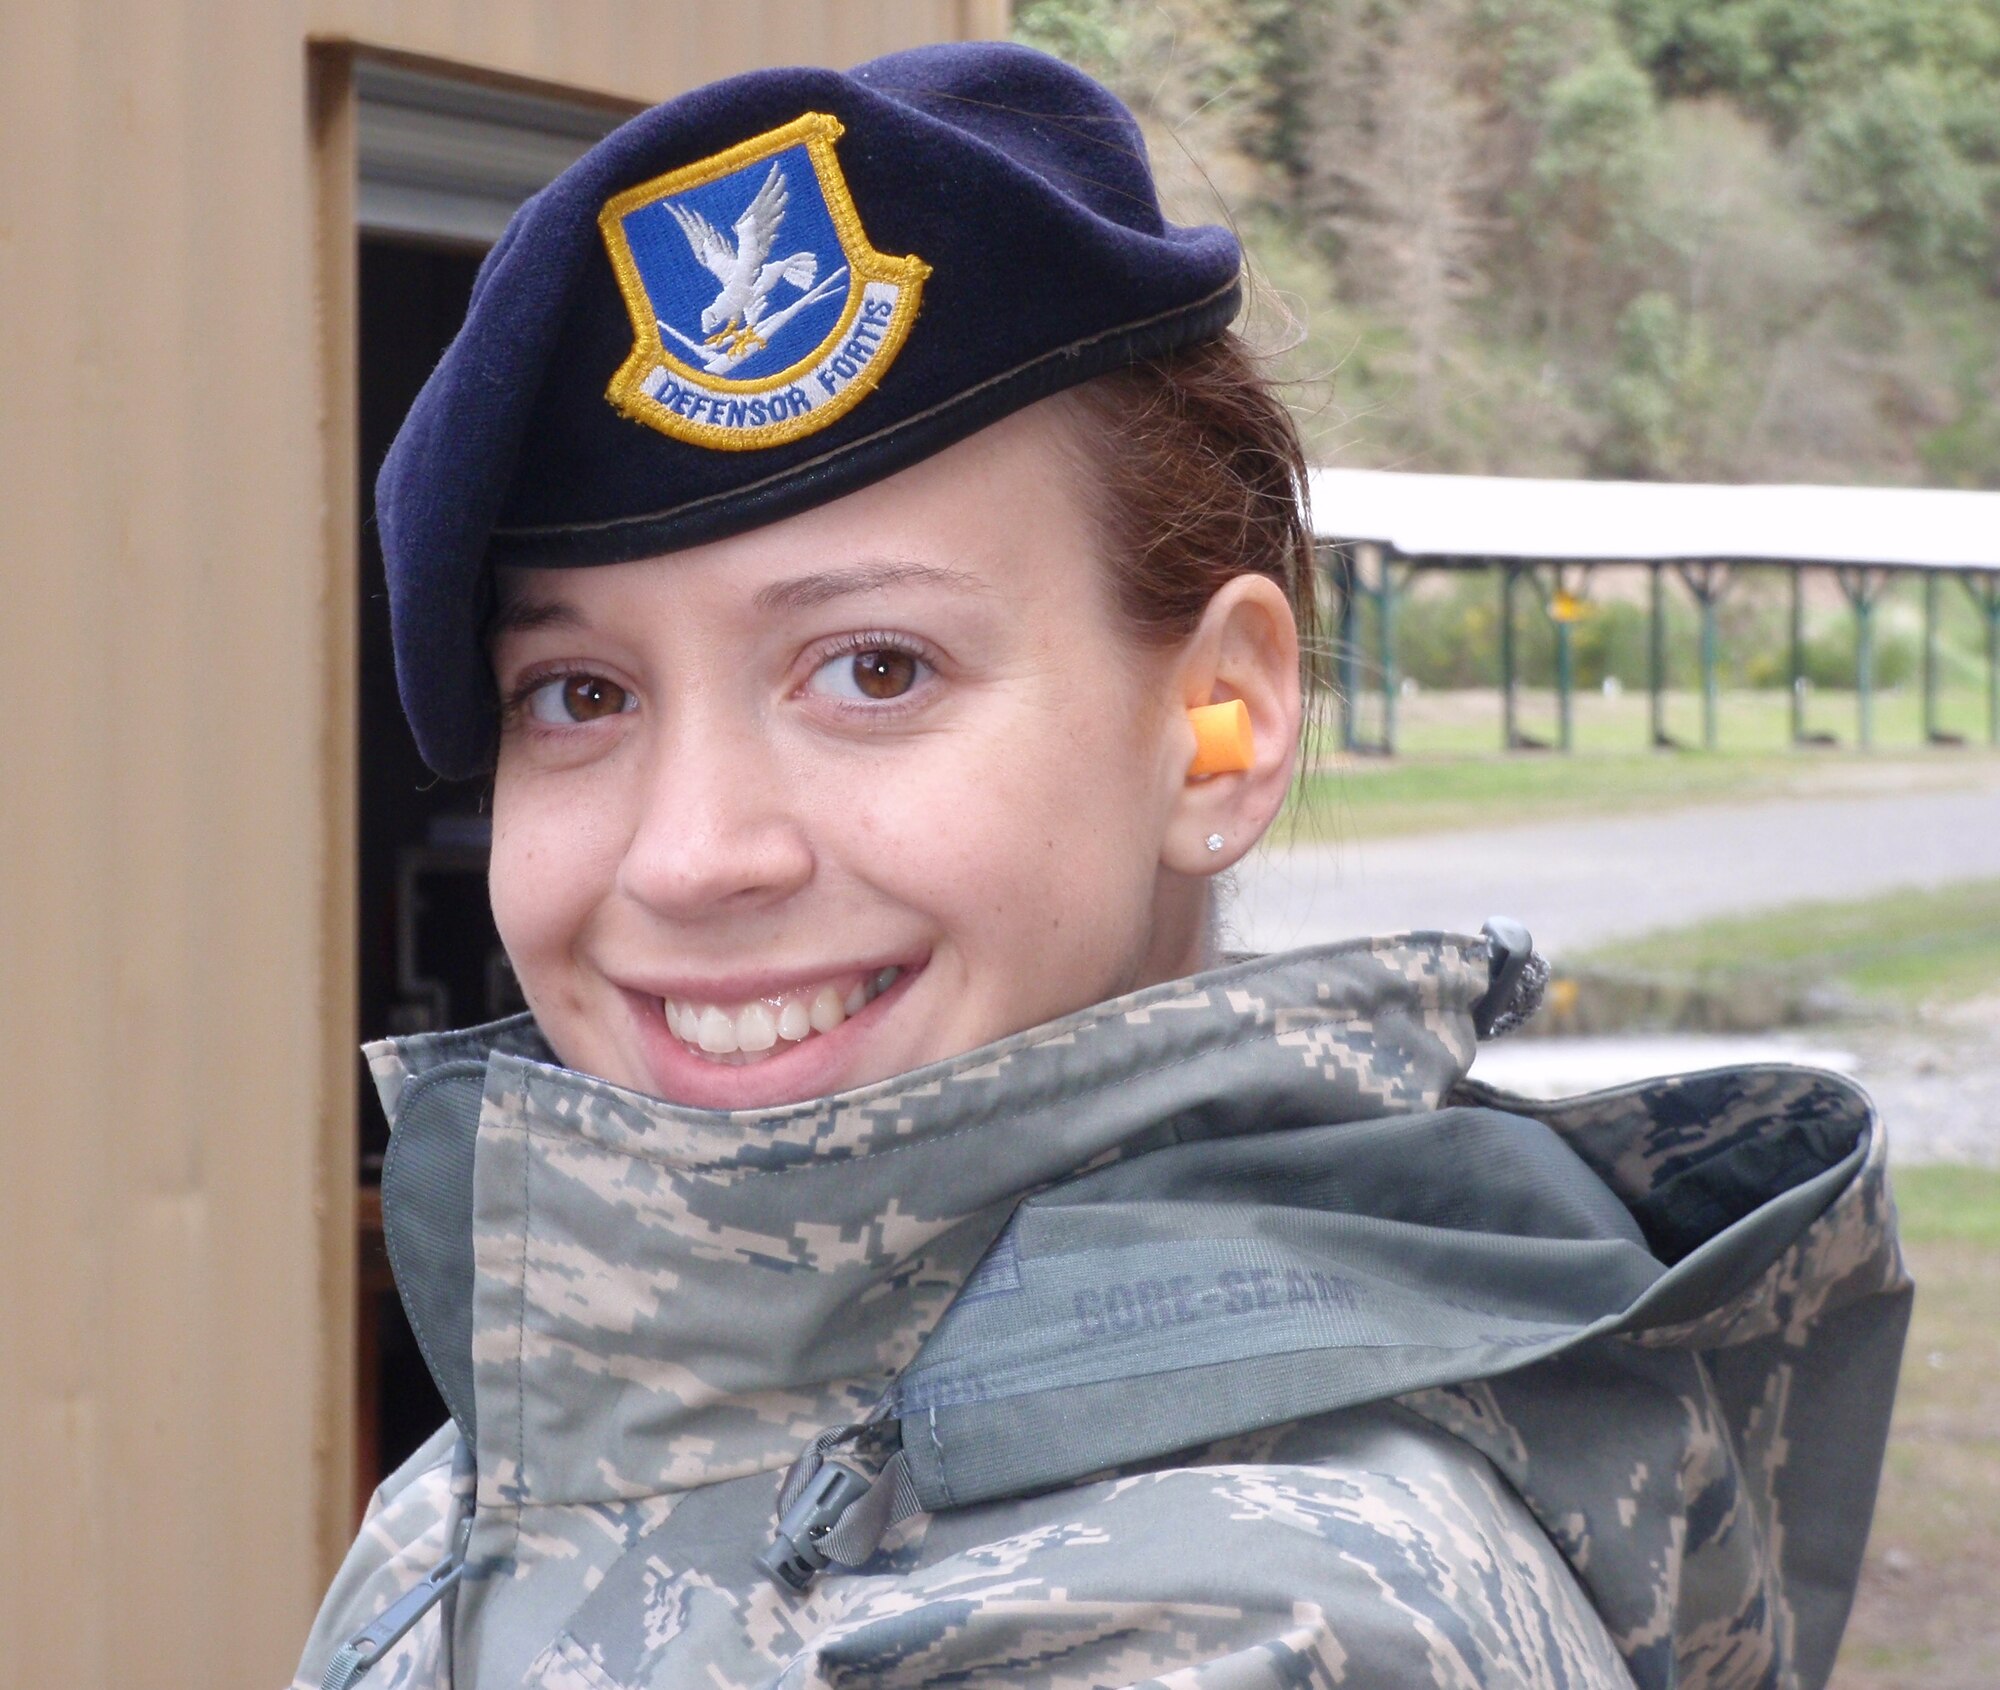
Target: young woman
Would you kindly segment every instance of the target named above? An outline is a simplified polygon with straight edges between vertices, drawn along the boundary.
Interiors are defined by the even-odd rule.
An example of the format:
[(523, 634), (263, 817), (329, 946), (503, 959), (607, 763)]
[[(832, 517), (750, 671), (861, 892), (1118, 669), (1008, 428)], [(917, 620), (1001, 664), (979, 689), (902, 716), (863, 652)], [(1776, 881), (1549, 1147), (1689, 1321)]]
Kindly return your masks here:
[(1162, 221), (1136, 128), (1104, 90), (1042, 55), (992, 45), (897, 54), (849, 73), (769, 72), (704, 89), (635, 120), (525, 208), (483, 271), (467, 323), (399, 437), (379, 493), (404, 702), (440, 773), (492, 780), (492, 904), (532, 1015), (371, 1050), (394, 1130), (383, 1199), (398, 1283), (454, 1420), (385, 1485), (304, 1652), (301, 1685), (791, 1686), (1818, 1685), (1830, 1666), (1860, 1556), (1906, 1302), (1871, 1111), (1845, 1082), (1799, 1071), (1734, 1071), (1537, 1108), (1466, 1080), (1476, 1039), (1529, 1009), (1538, 966), (1517, 929), (1368, 940), (1267, 960), (1218, 955), (1214, 883), (1271, 825), (1293, 772), (1312, 575), (1297, 438), (1229, 326), (1241, 258), (1227, 233)]

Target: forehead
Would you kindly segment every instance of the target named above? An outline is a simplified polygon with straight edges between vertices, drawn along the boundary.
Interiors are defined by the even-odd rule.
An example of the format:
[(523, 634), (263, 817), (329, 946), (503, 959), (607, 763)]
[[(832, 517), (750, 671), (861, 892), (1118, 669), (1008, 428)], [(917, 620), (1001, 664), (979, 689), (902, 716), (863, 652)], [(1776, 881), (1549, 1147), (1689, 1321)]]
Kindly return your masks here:
[(1058, 401), (1047, 401), (1010, 416), (871, 487), (738, 535), (631, 565), (497, 569), (493, 635), (579, 625), (586, 607), (650, 581), (684, 599), (705, 599), (766, 618), (813, 610), (840, 600), (921, 596), (1003, 600), (1023, 610), (1070, 603), (1101, 593), (1101, 548), (1086, 489), (1079, 485), (1067, 409)]

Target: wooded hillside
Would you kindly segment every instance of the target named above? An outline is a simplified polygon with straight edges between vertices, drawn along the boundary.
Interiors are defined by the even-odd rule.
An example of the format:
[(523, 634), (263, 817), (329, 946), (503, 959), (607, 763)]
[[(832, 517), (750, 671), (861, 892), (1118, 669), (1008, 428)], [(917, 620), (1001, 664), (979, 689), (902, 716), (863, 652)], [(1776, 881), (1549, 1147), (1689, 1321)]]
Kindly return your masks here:
[(1268, 288), (1252, 318), (1257, 339), (1276, 348), (1318, 457), (1343, 463), (1505, 473), (2000, 486), (2000, 0), (1016, 0), (1016, 34), (1092, 70), (1141, 112), (1175, 216), (1235, 221)]

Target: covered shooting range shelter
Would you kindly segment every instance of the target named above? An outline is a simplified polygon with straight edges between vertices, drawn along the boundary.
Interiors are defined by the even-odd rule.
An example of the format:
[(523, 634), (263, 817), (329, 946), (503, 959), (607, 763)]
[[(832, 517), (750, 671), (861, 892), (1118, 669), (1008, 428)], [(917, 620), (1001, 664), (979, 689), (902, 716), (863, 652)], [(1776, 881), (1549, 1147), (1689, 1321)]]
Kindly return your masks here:
[[(1311, 475), (1312, 521), (1333, 602), (1342, 746), (1349, 750), (1394, 752), (1399, 674), (1396, 650), (1397, 603), (1419, 570), (1489, 568), (1499, 571), (1502, 744), (1507, 749), (1540, 748), (1519, 729), (1518, 617), (1524, 588), (1554, 626), (1559, 749), (1573, 745), (1573, 629), (1595, 567), (1640, 564), (1650, 571), (1649, 685), (1653, 744), (1673, 746), (1665, 726), (1667, 573), (1681, 580), (1699, 610), (1703, 742), (1716, 746), (1719, 708), (1717, 607), (1740, 568), (1779, 568), (1789, 575), (1792, 739), (1796, 745), (1828, 742), (1805, 728), (1804, 573), (1817, 568), (1835, 577), (1856, 618), (1857, 743), (1873, 743), (1874, 617), (1884, 587), (1897, 575), (1920, 575), (1924, 584), (1924, 733), (1931, 742), (1949, 742), (1938, 721), (1938, 629), (1941, 593), (1954, 578), (1979, 609), (1986, 635), (1988, 738), (2000, 747), (2000, 493), (1891, 488), (1640, 483), (1462, 476), (1320, 468)], [(1363, 743), (1357, 728), (1362, 607), (1374, 610), (1374, 661), (1383, 704), (1380, 738)]]

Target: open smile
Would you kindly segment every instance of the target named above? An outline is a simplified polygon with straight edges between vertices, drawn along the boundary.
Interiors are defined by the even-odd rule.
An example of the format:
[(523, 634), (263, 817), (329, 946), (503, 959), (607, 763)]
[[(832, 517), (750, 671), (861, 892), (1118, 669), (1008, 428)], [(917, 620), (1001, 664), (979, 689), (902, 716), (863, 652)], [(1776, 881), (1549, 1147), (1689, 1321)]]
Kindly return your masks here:
[(797, 1044), (835, 1031), (895, 984), (905, 970), (897, 964), (870, 973), (842, 975), (735, 1006), (673, 998), (662, 999), (663, 1014), (671, 1033), (691, 1049), (717, 1061), (740, 1065), (767, 1060), (780, 1046)]
[(735, 1109), (768, 1107), (829, 1094), (858, 1082), (862, 1053), (873, 1029), (920, 975), (930, 959), (927, 954), (905, 960), (837, 968), (822, 974), (778, 979), (619, 985), (634, 1020), (653, 1087), (666, 1100), (700, 1108)]

